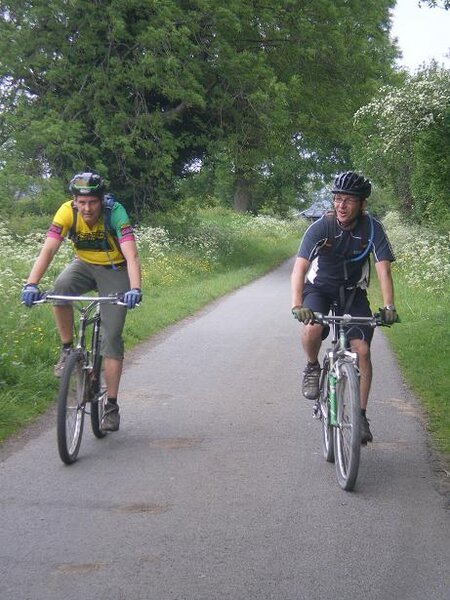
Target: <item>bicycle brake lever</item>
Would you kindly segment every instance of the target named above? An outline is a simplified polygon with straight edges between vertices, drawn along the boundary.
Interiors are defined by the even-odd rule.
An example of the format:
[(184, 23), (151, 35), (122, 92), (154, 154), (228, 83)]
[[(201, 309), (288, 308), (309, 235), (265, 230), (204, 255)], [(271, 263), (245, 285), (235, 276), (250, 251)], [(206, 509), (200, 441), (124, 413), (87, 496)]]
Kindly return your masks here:
[[(48, 292), (42, 292), (40, 295), (40, 296), (39, 300), (34, 301), (33, 304), (34, 305), (38, 305), (43, 304), (47, 302), (47, 295), (50, 293)], [(23, 301), (22, 304), (24, 304)]]

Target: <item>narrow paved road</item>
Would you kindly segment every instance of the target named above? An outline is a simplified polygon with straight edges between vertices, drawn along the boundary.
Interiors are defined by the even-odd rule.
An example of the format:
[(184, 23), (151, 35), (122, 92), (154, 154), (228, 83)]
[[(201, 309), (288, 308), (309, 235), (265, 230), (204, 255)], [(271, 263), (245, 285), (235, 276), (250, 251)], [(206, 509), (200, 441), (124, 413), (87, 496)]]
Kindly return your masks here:
[(289, 315), (289, 263), (144, 344), (132, 353), (123, 379), (121, 431), (99, 442), (86, 427), (78, 463), (66, 468), (57, 456), (52, 414), (49, 425), (22, 445), (4, 447), (0, 466), (1, 542), (0, 600), (366, 600), (450, 600), (450, 528), (448, 500), (440, 491), (417, 406), (403, 385), (382, 335), (377, 330), (374, 346), (376, 374), (369, 415), (376, 441), (364, 451), (356, 491), (349, 494), (338, 489), (333, 466), (322, 460), (319, 423), (311, 418), (311, 404), (300, 397), (299, 384), (303, 359), (298, 342), (298, 327)]

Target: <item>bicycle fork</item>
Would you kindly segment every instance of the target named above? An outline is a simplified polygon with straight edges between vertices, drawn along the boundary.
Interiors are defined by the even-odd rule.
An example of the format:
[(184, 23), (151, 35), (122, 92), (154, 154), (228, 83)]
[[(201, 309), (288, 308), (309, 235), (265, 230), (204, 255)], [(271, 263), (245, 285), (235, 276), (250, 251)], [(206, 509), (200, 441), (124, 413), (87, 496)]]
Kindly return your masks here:
[[(329, 366), (326, 374), (324, 374), (322, 368), (321, 378), (320, 393), (322, 394), (324, 389), (326, 389), (326, 395), (328, 418), (328, 425), (338, 427), (337, 412), (336, 387), (338, 376), (336, 369), (336, 363), (334, 359), (333, 352), (330, 351), (328, 356), (329, 362)], [(322, 409), (319, 397), (315, 403), (313, 409), (313, 417), (320, 420), (322, 419)], [(328, 378), (326, 382), (322, 379), (325, 377)]]

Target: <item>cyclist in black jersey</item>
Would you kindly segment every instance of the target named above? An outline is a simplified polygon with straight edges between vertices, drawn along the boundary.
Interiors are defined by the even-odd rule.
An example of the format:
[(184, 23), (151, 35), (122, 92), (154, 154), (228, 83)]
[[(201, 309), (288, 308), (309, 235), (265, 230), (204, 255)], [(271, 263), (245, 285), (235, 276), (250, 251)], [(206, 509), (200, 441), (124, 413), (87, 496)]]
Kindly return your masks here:
[[(366, 290), (369, 284), (370, 266), (370, 254), (373, 257), (383, 299), (386, 324), (395, 323), (397, 316), (394, 301), (394, 288), (390, 265), (395, 259), (388, 239), (381, 223), (366, 212), (367, 200), (371, 192), (371, 182), (352, 170), (337, 175), (332, 189), (334, 210), (312, 224), (307, 230), (301, 242), (291, 276), (292, 304), (292, 313), (304, 325), (301, 335), (302, 344), (308, 361), (303, 372), (303, 395), (310, 400), (318, 398), (320, 369), (318, 358), (322, 340), (327, 335), (322, 326), (314, 323), (314, 312), (328, 313), (334, 301), (339, 305), (338, 314), (350, 314), (354, 316), (372, 316)], [(373, 333), (372, 328), (359, 326), (349, 328), (348, 337), (352, 350), (358, 354), (360, 373), (360, 387), (362, 443), (373, 440), (366, 414), (367, 405), (372, 378), (372, 367), (370, 355), (370, 345)]]

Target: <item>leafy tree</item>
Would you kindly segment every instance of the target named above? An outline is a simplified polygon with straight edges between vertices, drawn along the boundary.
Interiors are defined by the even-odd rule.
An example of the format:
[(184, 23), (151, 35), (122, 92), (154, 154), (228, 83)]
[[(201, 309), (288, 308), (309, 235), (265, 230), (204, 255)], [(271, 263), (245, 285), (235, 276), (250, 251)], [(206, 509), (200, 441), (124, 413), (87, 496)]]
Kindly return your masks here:
[(415, 157), (414, 168), (411, 179), (411, 188), (415, 197), (414, 214), (419, 221), (428, 221), (436, 225), (446, 233), (450, 230), (450, 101), (443, 115), (439, 126), (433, 126), (423, 131), (418, 137), (414, 146)]
[(3, 0), (0, 9), (1, 120), (0, 144), (12, 146), (27, 170), (37, 175), (43, 172), (67, 181), (76, 169), (95, 169), (109, 179), (113, 190), (139, 213), (144, 207), (163, 208), (177, 195), (177, 180), (191, 178), (189, 165), (200, 164), (211, 177), (211, 190), (221, 187), (240, 210), (257, 209), (270, 198), (281, 209), (293, 200), (312, 172), (331, 171), (347, 160), (353, 111), (369, 99), (381, 79), (387, 81), (395, 51), (389, 39), (389, 11), (395, 0), (302, 0), (261, 0), (257, 3), (247, 0), (146, 0)]
[(89, 168), (97, 170), (110, 179), (113, 190), (138, 207), (147, 203), (156, 206), (163, 204), (171, 192), (171, 183), (178, 161), (192, 150), (196, 129), (190, 121), (182, 127), (186, 107), (204, 107), (204, 89), (198, 80), (200, 62), (191, 31), (195, 31), (192, 11), (183, 10), (185, 2), (96, 1), (54, 2), (14, 0), (2, 3), (0, 54), (3, 68), (3, 99), (5, 128), (1, 129), (5, 141), (13, 132), (18, 150), (66, 181), (75, 170)]
[(372, 174), (374, 179), (389, 187), (404, 211), (417, 221), (441, 219), (444, 212), (449, 216), (448, 193), (450, 186), (449, 132), (450, 128), (450, 71), (433, 64), (412, 76), (408, 76), (403, 84), (395, 87), (386, 87), (367, 105), (358, 110), (355, 116), (355, 139), (353, 150), (355, 163)]
[[(260, 206), (273, 192), (280, 207), (296, 197), (303, 188), (310, 175), (320, 171), (328, 175), (344, 164), (348, 158), (352, 117), (355, 110), (371, 97), (381, 80), (388, 80), (395, 50), (389, 39), (389, 9), (394, 2), (352, 2), (324, 0), (318, 1), (306, 0), (299, 9), (297, 2), (260, 2), (257, 18), (241, 20), (234, 36), (240, 41), (231, 43), (228, 50), (233, 59), (221, 62), (222, 53), (218, 52), (218, 69), (223, 80), (227, 82), (225, 93), (219, 87), (216, 105), (212, 104), (214, 113), (219, 114), (222, 125), (219, 136), (213, 140), (214, 149), (208, 155), (214, 159), (226, 157), (234, 173), (235, 206), (243, 210)], [(240, 13), (230, 4), (235, 15)]]

